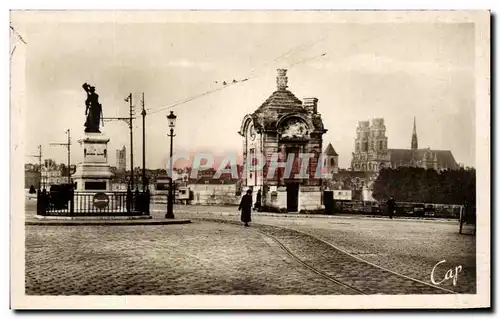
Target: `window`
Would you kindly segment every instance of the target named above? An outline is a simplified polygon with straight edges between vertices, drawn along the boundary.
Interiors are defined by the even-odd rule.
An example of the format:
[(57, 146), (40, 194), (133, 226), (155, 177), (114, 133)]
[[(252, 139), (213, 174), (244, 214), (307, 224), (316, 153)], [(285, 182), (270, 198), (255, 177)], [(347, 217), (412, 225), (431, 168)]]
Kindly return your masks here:
[(155, 186), (156, 190), (168, 190), (169, 184), (164, 182), (157, 182)]
[(249, 156), (251, 165), (250, 163), (251, 166), (252, 164), (252, 170), (254, 166), (255, 167), (257, 160), (255, 154), (255, 149), (251, 148), (253, 149), (250, 149), (250, 154)]
[(366, 140), (363, 144), (363, 149), (362, 150), (363, 152), (367, 152), (368, 150), (368, 143)]
[(335, 165), (335, 161), (333, 157), (330, 162), (330, 165), (333, 166)]

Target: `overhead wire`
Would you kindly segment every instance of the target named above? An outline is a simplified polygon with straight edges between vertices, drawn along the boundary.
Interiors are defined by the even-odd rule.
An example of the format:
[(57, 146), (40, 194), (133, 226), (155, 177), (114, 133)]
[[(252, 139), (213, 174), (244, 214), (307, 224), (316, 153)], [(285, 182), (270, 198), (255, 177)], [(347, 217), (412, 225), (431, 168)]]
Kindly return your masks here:
[[(204, 96), (210, 94), (220, 91), (229, 87), (236, 84), (249, 81), (258, 77), (262, 76), (264, 74), (257, 74), (255, 76), (243, 79), (244, 80), (235, 81), (218, 88), (204, 92), (174, 103), (170, 105), (163, 107), (157, 109), (149, 112), (148, 114), (152, 114), (167, 110), (186, 103)], [(326, 53), (322, 53), (322, 54), (317, 56), (302, 60), (298, 62), (288, 65), (288, 67), (293, 67), (293, 66), (317, 59), (326, 55)]]
[[(224, 81), (222, 86), (215, 89), (209, 90), (184, 99), (175, 102), (167, 106), (156, 108), (152, 108), (148, 109), (148, 114), (153, 114), (173, 108), (177, 106), (216, 92), (220, 91), (229, 87), (233, 85), (249, 81), (258, 77), (262, 76), (262, 74), (258, 74), (252, 75), (252, 73), (255, 73), (255, 68), (250, 74), (250, 75), (240, 80), (233, 79), (233, 81), (228, 83)], [(309, 41), (293, 48), (287, 51), (281, 55), (274, 59), (263, 64), (264, 65), (271, 63), (276, 62), (286, 57), (297, 53), (311, 47), (317, 43), (326, 39), (326, 36), (323, 36), (318, 39)], [(326, 55), (326, 53), (322, 53), (321, 55), (316, 56), (299, 61), (288, 65), (287, 67), (292, 67), (296, 65), (320, 58)]]
[(294, 47), (284, 53), (271, 61), (269, 61), (263, 64), (263, 66), (267, 65), (271, 63), (275, 63), (291, 55), (293, 55), (306, 49), (308, 49), (327, 38), (327, 36), (322, 36), (317, 39), (311, 40), (307, 42)]
[(24, 44), (28, 44), (27, 43), (20, 34), (16, 31), (12, 25), (10, 25), (10, 29), (13, 31), (20, 41), (24, 43)]
[[(10, 28), (12, 32), (13, 32), (17, 39), (21, 41), (22, 43), (27, 44), (27, 43), (21, 35), (16, 31), (12, 25), (10, 25)], [(17, 43), (15, 44), (14, 44), (12, 49), (10, 53), (10, 59), (8, 60), (12, 61), (12, 58), (15, 52), (17, 47)]]

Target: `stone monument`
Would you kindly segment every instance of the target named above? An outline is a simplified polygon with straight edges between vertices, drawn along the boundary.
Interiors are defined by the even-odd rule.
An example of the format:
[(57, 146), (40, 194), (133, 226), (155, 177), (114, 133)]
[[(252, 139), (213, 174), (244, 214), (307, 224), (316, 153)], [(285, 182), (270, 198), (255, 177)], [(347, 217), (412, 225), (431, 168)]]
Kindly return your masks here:
[[(285, 69), (278, 69), (276, 82), (278, 87), (265, 102), (251, 114), (245, 115), (239, 133), (243, 138), (243, 150), (244, 166), (249, 168), (245, 170), (243, 177), (244, 186), (253, 189), (253, 193), (262, 192), (262, 204), (264, 209), (270, 211), (305, 212), (312, 212), (324, 209), (322, 202), (322, 179), (316, 176), (318, 162), (322, 164), (322, 137), (327, 131), (324, 127), (317, 105), (318, 99), (313, 97), (300, 100), (288, 89), (288, 78)], [(271, 170), (271, 162), (276, 155), (284, 163), (289, 156), (293, 156), (293, 163), (290, 174), (285, 174), (285, 170)], [(305, 177), (300, 177), (301, 162), (300, 154), (313, 154), (309, 160)], [(248, 163), (259, 162), (259, 158), (265, 161), (262, 169), (254, 168)]]
[(76, 191), (111, 191), (111, 185), (110, 181), (113, 174), (108, 163), (108, 154), (107, 145), (110, 139), (100, 132), (99, 127), (102, 120), (102, 106), (98, 100), (98, 96), (95, 92), (95, 87), (84, 82), (83, 87), (87, 94), (87, 98), (85, 102), (86, 106), (85, 136), (78, 140), (83, 149), (83, 161), (77, 165), (76, 171), (73, 175), (73, 179), (76, 184)]
[(108, 151), (107, 146), (110, 140), (99, 130), (102, 119), (102, 107), (98, 100), (98, 96), (95, 92), (95, 87), (85, 83), (83, 87), (87, 94), (85, 115), (86, 116), (84, 136), (78, 140), (81, 146), (84, 160), (78, 164), (75, 172), (72, 176), (75, 185), (73, 189), (65, 188), (59, 191), (44, 192), (37, 195), (37, 218), (62, 219), (88, 219), (92, 220), (107, 219), (150, 219), (150, 194), (148, 189), (142, 192), (129, 190), (122, 192), (112, 192), (111, 181), (112, 174), (108, 160)]

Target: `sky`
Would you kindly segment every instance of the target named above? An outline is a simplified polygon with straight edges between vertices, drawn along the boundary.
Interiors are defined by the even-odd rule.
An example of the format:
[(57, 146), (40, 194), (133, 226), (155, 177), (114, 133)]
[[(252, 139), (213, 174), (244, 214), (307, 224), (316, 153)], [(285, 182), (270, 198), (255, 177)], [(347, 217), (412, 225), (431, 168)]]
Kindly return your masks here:
[[(172, 110), (177, 116), (174, 143), (175, 152), (210, 152), (219, 155), (242, 152), (242, 138), (238, 133), (243, 117), (257, 109), (276, 88), (276, 68), (288, 68), (288, 89), (299, 98), (318, 97), (318, 110), (328, 131), (323, 137), (323, 150), (331, 142), (339, 156), (339, 167), (349, 168), (353, 150), (357, 121), (385, 118), (389, 148), (410, 148), (413, 120), (416, 116), (419, 147), (452, 151), (457, 162), (470, 166), (475, 166), (475, 130), (474, 25), (466, 23), (368, 23), (180, 23), (176, 22), (126, 23), (118, 19), (113, 22), (66, 22), (51, 20), (17, 24), (16, 29), (26, 41), (26, 88), (25, 153), (35, 154), (40, 143), (44, 149), (44, 157), (66, 163), (66, 150), (62, 147), (50, 147), (49, 143), (66, 141), (65, 130), (70, 128), (73, 139), (72, 164), (81, 161), (84, 155), (76, 141), (84, 132), (86, 94), (81, 87), (85, 81), (95, 86), (105, 117), (128, 117), (128, 103), (123, 100), (131, 92), (138, 117), (134, 124), (134, 166), (142, 164), (142, 120), (140, 116), (140, 95), (144, 92), (146, 110), (146, 167), (151, 168), (165, 168), (169, 150), (168, 130), (166, 116)], [(110, 165), (115, 165), (115, 150), (125, 145), (129, 151), (129, 131), (126, 122), (107, 122), (100, 130), (111, 139), (108, 148)], [(168, 109), (162, 109), (190, 97), (221, 88), (220, 90)], [(223, 88), (221, 81), (231, 83), (233, 79), (239, 82)]]

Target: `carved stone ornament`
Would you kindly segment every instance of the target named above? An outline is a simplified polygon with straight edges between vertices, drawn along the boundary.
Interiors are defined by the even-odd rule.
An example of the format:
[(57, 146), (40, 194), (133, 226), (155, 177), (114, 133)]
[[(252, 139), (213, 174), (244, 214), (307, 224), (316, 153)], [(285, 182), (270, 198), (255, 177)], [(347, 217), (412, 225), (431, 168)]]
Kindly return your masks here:
[(305, 122), (298, 118), (290, 118), (281, 125), (279, 129), (280, 137), (283, 139), (309, 139), (309, 130), (308, 126)]

